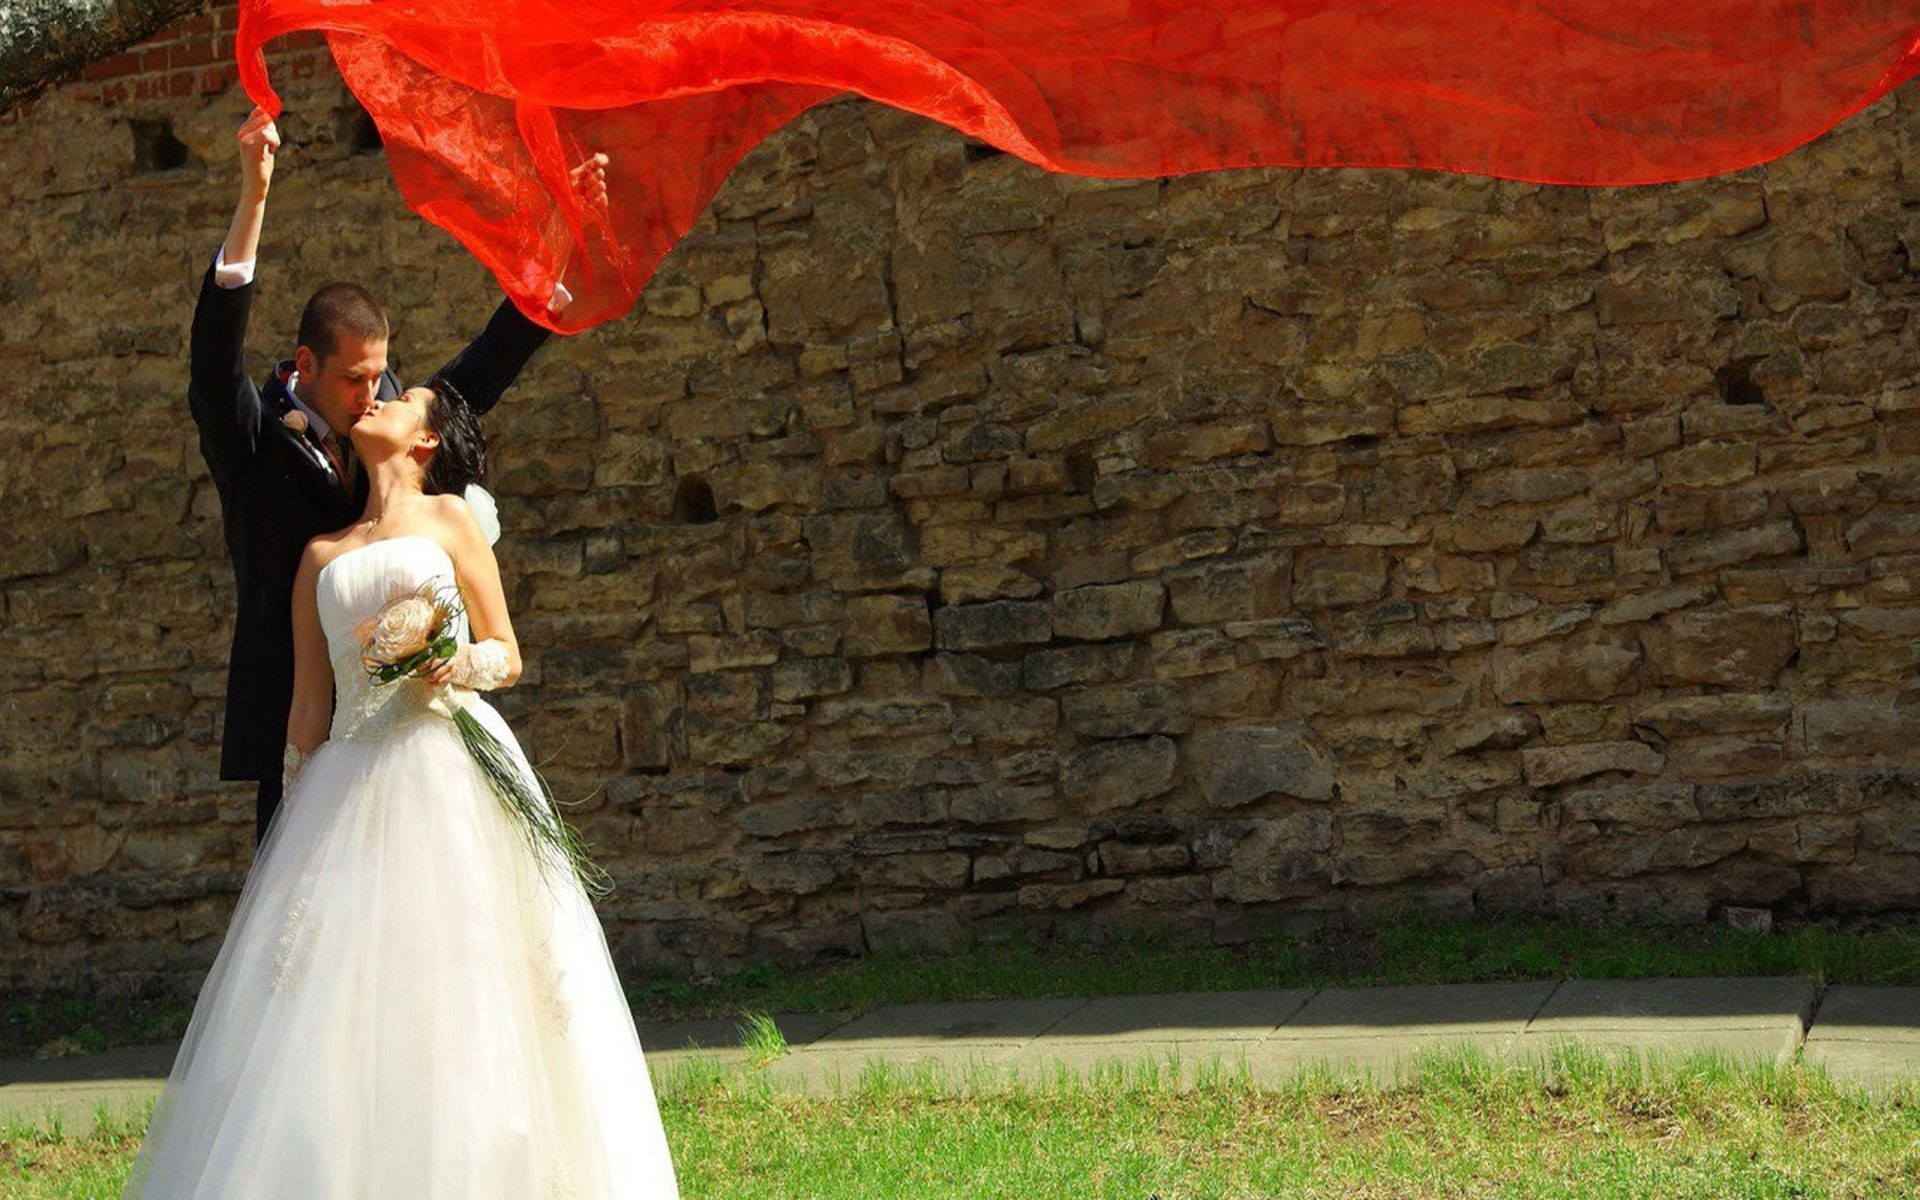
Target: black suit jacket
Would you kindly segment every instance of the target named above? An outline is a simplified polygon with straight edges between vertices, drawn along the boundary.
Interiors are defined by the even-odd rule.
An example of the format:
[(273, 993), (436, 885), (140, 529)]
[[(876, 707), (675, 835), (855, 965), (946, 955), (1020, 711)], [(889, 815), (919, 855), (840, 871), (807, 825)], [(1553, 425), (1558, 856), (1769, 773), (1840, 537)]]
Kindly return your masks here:
[[(286, 363), (260, 389), (245, 375), (244, 346), (254, 287), (220, 288), (209, 269), (202, 282), (191, 331), (189, 401), (204, 456), (220, 497), (225, 538), (234, 572), (238, 608), (230, 655), (220, 779), (257, 780), (279, 775), (293, 686), (292, 587), (304, 546), (313, 536), (349, 525), (365, 509), (366, 473), (362, 470), (356, 496), (343, 495), (324, 456), (312, 452), (313, 441), (281, 423), (293, 404), (284, 384)], [(441, 370), (479, 414), (490, 410), (549, 333), (523, 316), (510, 302), (503, 302), (481, 334)], [(380, 381), (383, 398), (398, 394), (399, 381), (390, 372)]]

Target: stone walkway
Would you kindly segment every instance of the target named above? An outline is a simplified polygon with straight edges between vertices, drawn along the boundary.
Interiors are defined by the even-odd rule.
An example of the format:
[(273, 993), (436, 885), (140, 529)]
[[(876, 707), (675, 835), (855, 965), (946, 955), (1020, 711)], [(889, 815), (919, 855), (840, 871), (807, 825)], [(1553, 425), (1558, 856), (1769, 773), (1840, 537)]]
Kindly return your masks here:
[[(810, 1013), (777, 1018), (791, 1051), (763, 1068), (751, 1064), (731, 1020), (642, 1023), (641, 1038), (655, 1071), (668, 1072), (699, 1062), (732, 1071), (761, 1071), (773, 1086), (823, 1094), (853, 1086), (873, 1061), (909, 1073), (928, 1067), (947, 1080), (1020, 1078), (1035, 1081), (1149, 1062), (1186, 1083), (1205, 1070), (1243, 1071), (1258, 1082), (1276, 1082), (1307, 1069), (1391, 1083), (1422, 1053), (1447, 1046), (1472, 1046), (1498, 1061), (1519, 1062), (1569, 1041), (1624, 1055), (1711, 1053), (1739, 1061), (1787, 1064), (1800, 1054), (1806, 1062), (1874, 1092), (1920, 1081), (1920, 988), (1835, 986), (1821, 998), (1810, 978), (1745, 978), (1501, 983), (1406, 987), (1306, 989), (882, 1006), (851, 1021)], [(0, 1120), (47, 1121), (57, 1115), (71, 1131), (89, 1127), (98, 1104), (114, 1110), (156, 1095), (175, 1053), (171, 1045), (133, 1048), (90, 1057), (0, 1062)]]

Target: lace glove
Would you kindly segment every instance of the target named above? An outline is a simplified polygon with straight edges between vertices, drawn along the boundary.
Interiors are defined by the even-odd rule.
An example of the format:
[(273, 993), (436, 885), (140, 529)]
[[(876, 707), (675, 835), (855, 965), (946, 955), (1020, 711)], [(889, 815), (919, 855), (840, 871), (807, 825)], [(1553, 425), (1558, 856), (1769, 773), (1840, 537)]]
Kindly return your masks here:
[(499, 639), (486, 639), (478, 642), (460, 644), (452, 659), (453, 668), (449, 682), (455, 686), (476, 691), (492, 690), (504, 685), (510, 668), (507, 644)]
[(285, 744), (283, 752), (283, 760), (282, 793), (283, 797), (291, 792), (295, 781), (312, 755), (301, 751), (290, 742)]

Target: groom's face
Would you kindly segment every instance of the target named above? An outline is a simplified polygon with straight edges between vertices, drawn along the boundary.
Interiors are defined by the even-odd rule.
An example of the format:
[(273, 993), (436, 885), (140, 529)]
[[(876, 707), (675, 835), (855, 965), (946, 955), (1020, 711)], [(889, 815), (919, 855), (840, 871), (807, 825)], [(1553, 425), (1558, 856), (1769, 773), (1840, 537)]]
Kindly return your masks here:
[(387, 343), (386, 339), (372, 340), (344, 336), (340, 338), (331, 353), (321, 357), (307, 347), (299, 348), (296, 365), (300, 372), (301, 398), (314, 407), (332, 428), (345, 432), (374, 407), (380, 379), (387, 366)]

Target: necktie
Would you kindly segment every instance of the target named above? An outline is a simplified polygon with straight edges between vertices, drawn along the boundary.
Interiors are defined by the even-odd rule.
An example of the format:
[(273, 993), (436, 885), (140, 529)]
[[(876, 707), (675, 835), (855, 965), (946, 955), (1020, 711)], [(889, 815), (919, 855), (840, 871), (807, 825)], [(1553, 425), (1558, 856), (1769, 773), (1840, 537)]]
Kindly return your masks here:
[(357, 457), (353, 454), (350, 441), (339, 436), (337, 432), (329, 431), (322, 441), (323, 448), (334, 465), (338, 480), (343, 491), (350, 496), (354, 493), (354, 477), (357, 466)]

